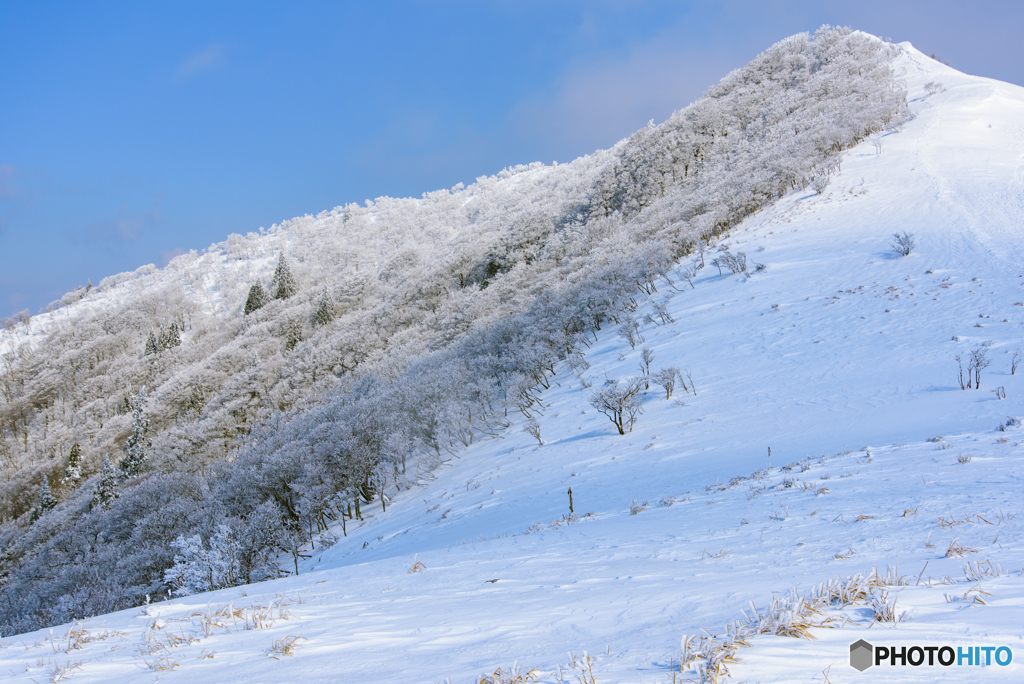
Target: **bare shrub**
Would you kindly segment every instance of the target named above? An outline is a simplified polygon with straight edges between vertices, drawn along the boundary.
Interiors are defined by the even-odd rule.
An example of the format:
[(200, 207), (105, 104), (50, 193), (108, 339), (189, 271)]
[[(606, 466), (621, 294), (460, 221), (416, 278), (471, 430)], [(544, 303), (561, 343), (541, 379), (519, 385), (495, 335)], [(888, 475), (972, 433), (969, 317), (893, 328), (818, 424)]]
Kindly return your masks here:
[(669, 400), (674, 389), (676, 379), (680, 374), (679, 368), (675, 366), (662, 369), (656, 372), (652, 377), (655, 383), (663, 387), (666, 392), (666, 399)]
[(539, 446), (545, 445), (541, 437), (541, 436), (539, 423), (536, 418), (530, 418), (524, 427), (522, 431), (535, 438), (538, 442)]
[(890, 247), (900, 256), (908, 256), (913, 250), (916, 245), (914, 238), (914, 234), (905, 232), (901, 234), (897, 233), (893, 234), (893, 240)]

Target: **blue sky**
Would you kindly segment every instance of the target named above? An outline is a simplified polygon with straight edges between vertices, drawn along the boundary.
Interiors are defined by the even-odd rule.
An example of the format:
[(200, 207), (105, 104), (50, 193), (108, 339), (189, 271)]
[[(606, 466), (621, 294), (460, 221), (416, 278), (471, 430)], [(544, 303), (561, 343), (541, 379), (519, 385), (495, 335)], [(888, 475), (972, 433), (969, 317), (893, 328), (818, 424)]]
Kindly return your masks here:
[(669, 2), (639, 0), (435, 2), (40, 2), (0, 1), (0, 318), (26, 308), (33, 313), (71, 289), (151, 262), (161, 266), (177, 250), (202, 249), (234, 232), (245, 233), (296, 216), (383, 195), (414, 196), (529, 161), (565, 161), (612, 144), (652, 119), (658, 122), (779, 39), (829, 23), (854, 27), (934, 53), (963, 71), (1024, 85), (1024, 64), (1017, 47), (1024, 24), (1024, 2), (781, 1)]

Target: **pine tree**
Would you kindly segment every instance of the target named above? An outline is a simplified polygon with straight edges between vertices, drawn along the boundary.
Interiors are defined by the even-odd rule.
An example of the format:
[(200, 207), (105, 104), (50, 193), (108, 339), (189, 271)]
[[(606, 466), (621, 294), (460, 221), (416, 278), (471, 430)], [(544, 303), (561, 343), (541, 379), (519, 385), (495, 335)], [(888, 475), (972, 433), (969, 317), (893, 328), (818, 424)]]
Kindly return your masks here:
[(39, 500), (32, 514), (32, 520), (37, 520), (56, 506), (57, 502), (52, 494), (49, 486), (48, 479), (44, 476), (40, 489), (40, 493)]
[(175, 347), (180, 346), (181, 342), (177, 325), (175, 323), (171, 323), (169, 327), (162, 333), (159, 341), (160, 345), (163, 349), (169, 349)]
[(313, 323), (315, 327), (319, 327), (328, 324), (336, 317), (337, 313), (336, 305), (328, 292), (325, 290), (322, 295), (318, 308), (313, 317)]
[(278, 299), (285, 299), (293, 295), (297, 292), (297, 285), (292, 275), (282, 252), (279, 257), (279, 261), (276, 268), (271, 285), (272, 287), (277, 286), (274, 297)]
[(81, 479), (81, 446), (76, 442), (71, 446), (68, 462), (62, 481), (65, 484), (76, 482)]
[(141, 472), (146, 456), (145, 434), (148, 428), (149, 419), (145, 412), (146, 392), (145, 386), (143, 386), (136, 397), (132, 420), (132, 433), (129, 437), (123, 449), (125, 454), (119, 465), (122, 479), (126, 479), (137, 475)]
[(150, 355), (158, 353), (159, 349), (157, 340), (153, 332), (151, 332), (147, 340), (145, 348), (145, 355)]
[(258, 281), (251, 286), (245, 306), (243, 315), (247, 315), (267, 304), (267, 297), (260, 282)]
[(111, 463), (108, 455), (105, 455), (101, 468), (100, 479), (93, 497), (92, 503), (93, 507), (100, 506), (107, 508), (110, 502), (116, 497), (117, 483), (117, 474), (114, 467)]

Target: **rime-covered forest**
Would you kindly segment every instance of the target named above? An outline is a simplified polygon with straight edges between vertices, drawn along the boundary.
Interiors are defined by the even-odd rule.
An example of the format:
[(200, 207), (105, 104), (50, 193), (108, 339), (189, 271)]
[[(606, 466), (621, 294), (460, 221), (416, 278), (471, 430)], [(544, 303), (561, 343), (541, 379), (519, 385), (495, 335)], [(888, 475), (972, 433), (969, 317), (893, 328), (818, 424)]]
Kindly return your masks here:
[[(557, 364), (583, 365), (595, 330), (635, 326), (637, 293), (686, 286), (686, 274), (705, 266), (704, 252), (738, 222), (796, 188), (824, 188), (843, 151), (874, 133), (900, 127), (908, 116), (905, 92), (891, 68), (898, 48), (861, 33), (828, 27), (779, 42), (660, 125), (650, 125), (612, 147), (566, 164), (521, 166), (416, 199), (381, 198), (308, 216), (178, 257), (163, 269), (145, 267), (69, 293), (40, 316), (7, 320), (0, 341), (0, 633), (8, 635), (190, 592), (254, 582), (298, 570), (297, 559), (311, 547), (345, 543), (343, 525), (368, 506), (388, 506), (389, 494), (423, 478), (464, 445), (499, 434), (512, 412), (532, 416)], [(727, 267), (745, 268), (739, 255), (718, 256)]]

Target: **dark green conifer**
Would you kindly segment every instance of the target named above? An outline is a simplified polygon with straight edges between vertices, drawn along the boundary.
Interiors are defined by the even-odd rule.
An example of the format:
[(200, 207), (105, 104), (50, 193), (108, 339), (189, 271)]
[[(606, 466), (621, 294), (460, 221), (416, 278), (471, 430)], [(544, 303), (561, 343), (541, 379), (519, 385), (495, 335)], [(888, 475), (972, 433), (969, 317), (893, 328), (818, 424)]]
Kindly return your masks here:
[(67, 465), (62, 482), (65, 484), (74, 483), (81, 479), (81, 447), (76, 441), (71, 447)]
[(318, 308), (313, 317), (313, 323), (315, 327), (319, 327), (328, 324), (336, 317), (337, 313), (336, 305), (328, 292), (325, 290), (322, 295)]
[(243, 314), (247, 315), (267, 304), (267, 296), (260, 282), (258, 281), (251, 286), (245, 306)]
[(155, 335), (151, 332), (147, 340), (145, 347), (145, 355), (150, 355), (158, 353), (159, 349), (157, 340)]
[(279, 260), (271, 284), (272, 288), (276, 288), (274, 297), (278, 299), (285, 299), (293, 295), (297, 292), (297, 285), (292, 275), (282, 252), (279, 257)]

